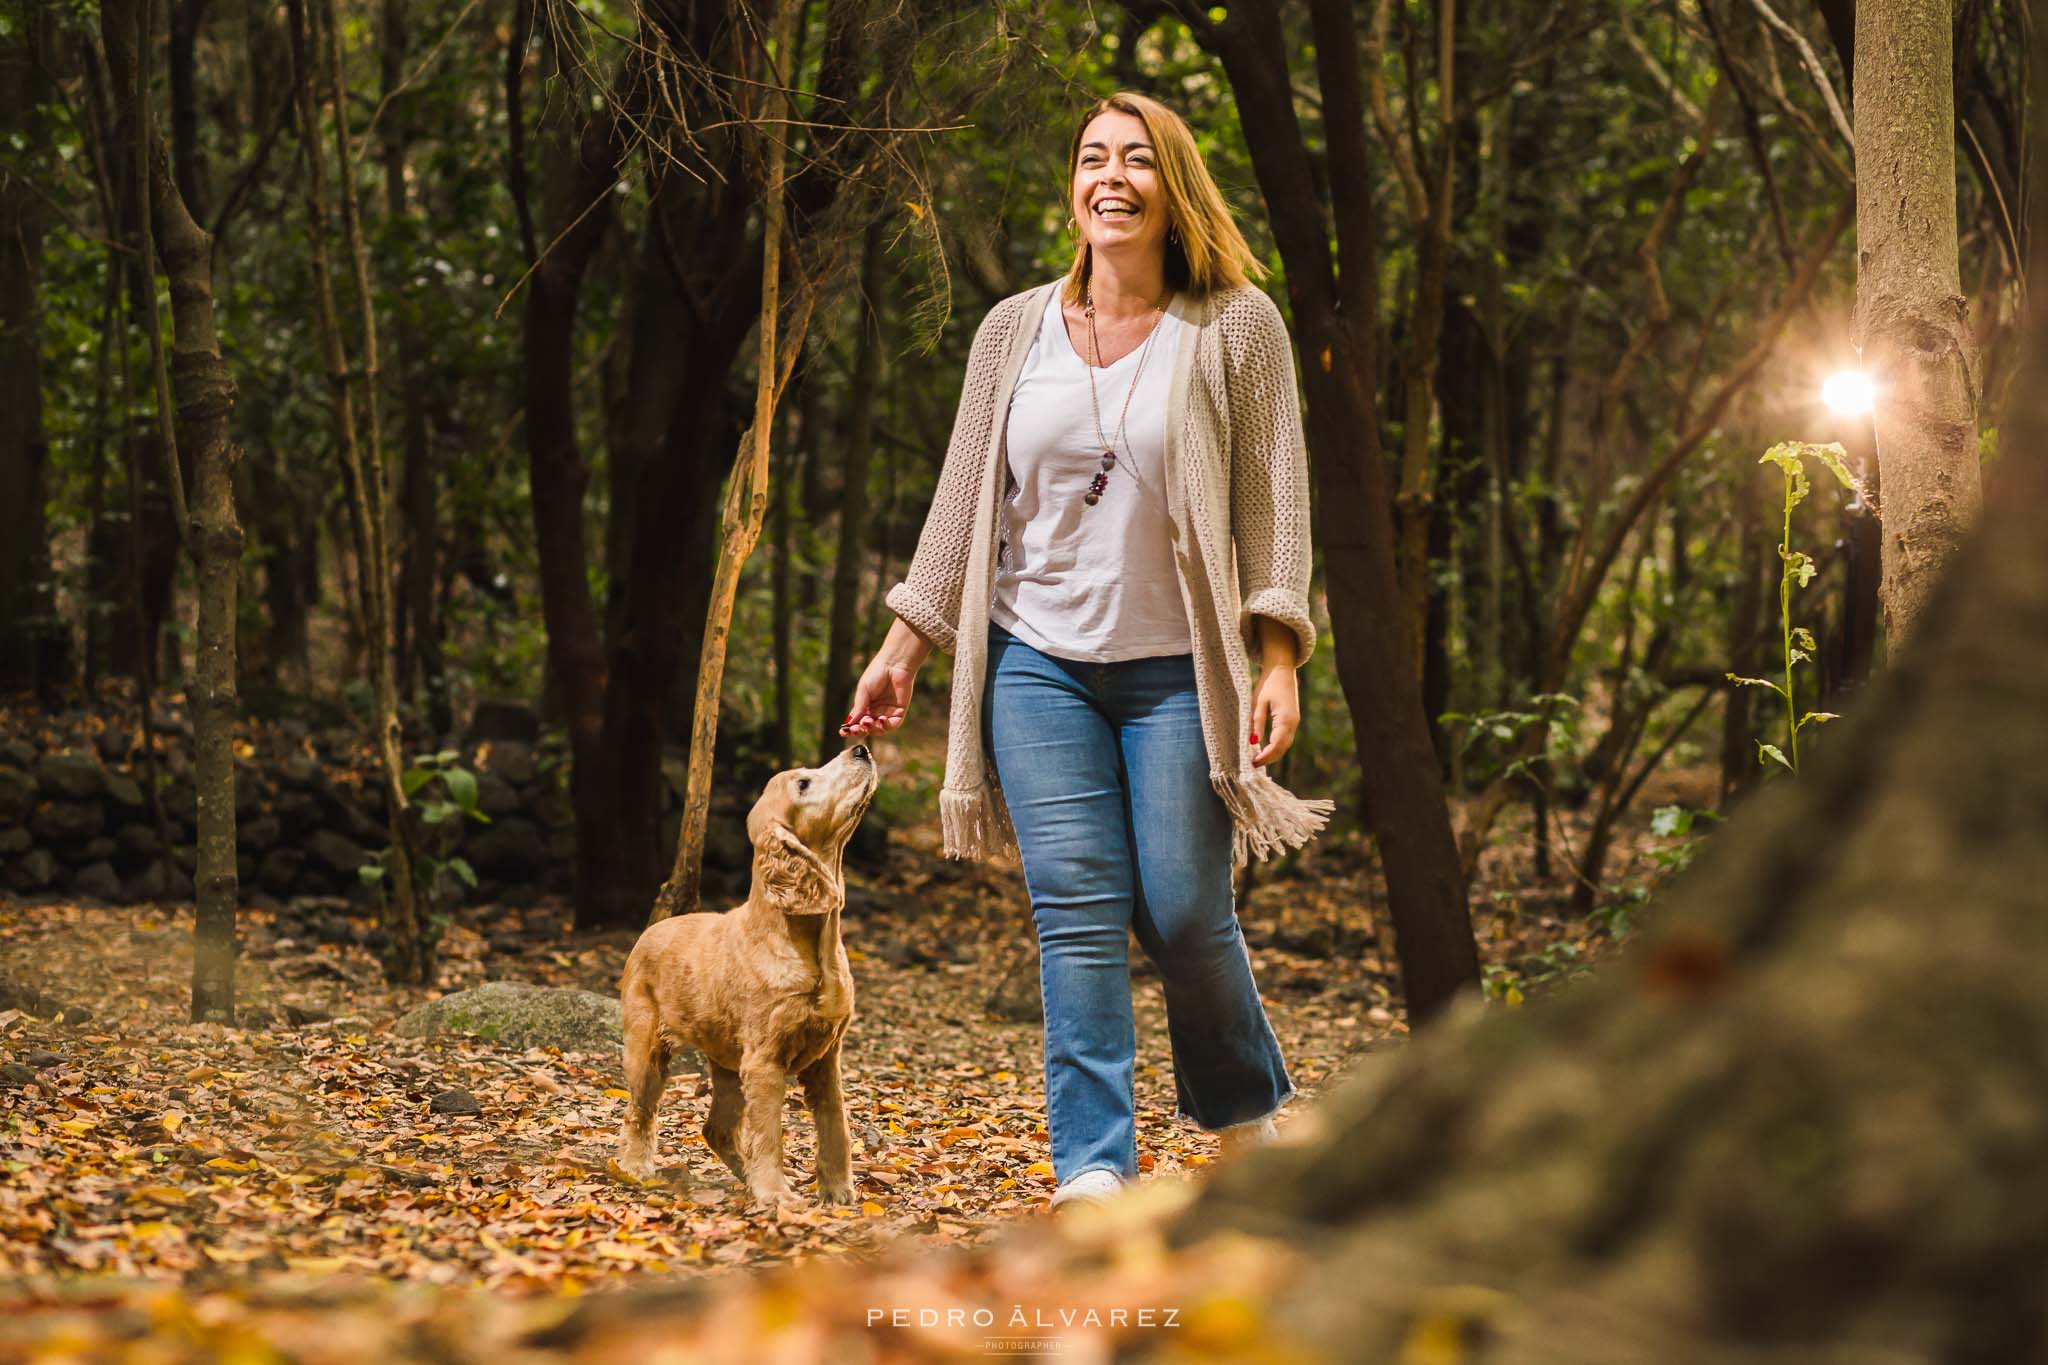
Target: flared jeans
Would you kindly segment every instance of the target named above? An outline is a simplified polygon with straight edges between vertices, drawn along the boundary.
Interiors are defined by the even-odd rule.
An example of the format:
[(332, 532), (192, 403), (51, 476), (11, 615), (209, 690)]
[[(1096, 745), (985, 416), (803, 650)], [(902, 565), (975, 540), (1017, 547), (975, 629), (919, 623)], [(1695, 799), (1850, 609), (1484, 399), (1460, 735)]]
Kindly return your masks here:
[(1162, 976), (1180, 1114), (1212, 1131), (1272, 1114), (1293, 1092), (1276, 1037), (1256, 990), (1234, 904), (1231, 817), (1211, 786), (1191, 655), (1182, 654), (1096, 665), (1054, 658), (991, 624), (982, 727), (1017, 838), (1040, 948), (1048, 1122), (1055, 1173), (1061, 1184), (1095, 1168), (1133, 1179), (1137, 1172), (1133, 1080), (1136, 1047), (1127, 946), (1132, 930)]

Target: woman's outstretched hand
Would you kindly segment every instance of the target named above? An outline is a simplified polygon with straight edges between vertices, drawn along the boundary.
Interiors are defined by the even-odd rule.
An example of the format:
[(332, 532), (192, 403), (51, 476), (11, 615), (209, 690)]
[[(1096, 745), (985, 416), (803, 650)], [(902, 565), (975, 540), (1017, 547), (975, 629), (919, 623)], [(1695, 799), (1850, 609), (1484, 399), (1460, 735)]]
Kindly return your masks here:
[(931, 651), (931, 645), (898, 619), (858, 681), (849, 713), (838, 729), (842, 736), (881, 734), (898, 729), (905, 721), (916, 673)]

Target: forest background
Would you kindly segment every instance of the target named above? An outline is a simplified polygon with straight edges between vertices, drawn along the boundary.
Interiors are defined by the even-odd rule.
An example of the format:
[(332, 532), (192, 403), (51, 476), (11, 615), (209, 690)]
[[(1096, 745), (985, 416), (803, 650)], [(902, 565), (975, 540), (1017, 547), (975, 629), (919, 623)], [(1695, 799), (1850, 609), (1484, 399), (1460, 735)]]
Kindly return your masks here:
[[(1836, 712), (1868, 671), (1877, 642), (1873, 422), (1820, 404), (1822, 378), (1854, 363), (1846, 7), (1584, 5), (1537, 11), (1370, 6), (1346, 18), (1366, 80), (1325, 89), (1312, 8), (1232, 25), (1193, 5), (807, 6), (795, 38), (786, 298), (806, 314), (776, 418), (766, 536), (740, 582), (720, 730), (732, 754), (782, 765), (820, 759), (923, 520), (974, 320), (992, 301), (1061, 270), (1071, 250), (1060, 186), (1067, 125), (1087, 100), (1118, 86), (1154, 91), (1184, 111), (1271, 274), (1304, 349), (1318, 465), (1376, 457), (1424, 720), (1474, 864), (1504, 801), (1526, 804), (1512, 884), (1563, 885), (1579, 913), (1640, 901), (1656, 869), (1609, 851), (1644, 790), (1664, 792), (1668, 833), (1753, 786), (1779, 701), (1727, 678), (1772, 673), (1779, 507), (1759, 453), (1780, 440), (1844, 441), (1867, 499), (1825, 480), (1795, 530), (1816, 561), (1795, 624), (1813, 635), (1810, 711)], [(721, 6), (342, 6), (331, 16), (354, 194), (310, 202), (335, 148), (322, 16), (201, 2), (146, 8), (168, 170), (211, 247), (214, 320), (235, 386), (233, 495), (243, 534), (233, 624), (240, 713), (379, 728), (371, 633), (388, 633), (406, 765), (458, 743), (482, 701), (529, 702), (574, 753), (578, 923), (635, 923), (674, 854), (674, 812), (719, 538), (718, 496), (753, 411), (764, 176), (739, 129), (763, 31)], [(131, 99), (104, 67), (94, 6), (19, 9), (7, 23), (6, 478), (0, 620), (9, 683), (43, 699), (179, 692), (194, 669), (199, 593), (164, 480), (148, 339), (150, 308), (138, 266)], [(1959, 263), (1987, 414), (2013, 368), (2021, 50), (2012, 11), (1971, 2), (1954, 13)], [(1334, 662), (1304, 675), (1305, 726), (1282, 780), (1341, 799), (1334, 841), (1365, 827), (1376, 734), (1358, 735), (1347, 695), (1383, 690), (1390, 659), (1348, 654), (1340, 631)], [(1326, 433), (1324, 316), (1371, 332), (1348, 345), (1376, 400), (1377, 448)], [(1373, 519), (1318, 472), (1318, 581), (1372, 555), (1345, 533)], [(382, 456), (388, 528), (368, 540), (350, 505), (356, 446)], [(368, 298), (315, 308), (315, 270), (347, 281), (341, 207), (354, 205)], [(884, 822), (926, 810), (938, 772), (914, 756), (883, 797)], [(294, 80), (293, 27), (308, 29), (314, 65)], [(925, 678), (925, 710), (945, 695), (943, 660)], [(1559, 849), (1558, 806), (1581, 816)]]

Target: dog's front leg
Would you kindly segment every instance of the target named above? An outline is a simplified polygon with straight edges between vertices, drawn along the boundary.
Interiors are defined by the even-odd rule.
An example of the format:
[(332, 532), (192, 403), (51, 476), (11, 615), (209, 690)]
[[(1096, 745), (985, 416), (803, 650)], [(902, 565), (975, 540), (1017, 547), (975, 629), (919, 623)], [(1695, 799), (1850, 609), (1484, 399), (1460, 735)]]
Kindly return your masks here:
[(771, 1058), (744, 1058), (740, 1073), (744, 1100), (741, 1141), (741, 1153), (750, 1192), (762, 1205), (773, 1206), (791, 1197), (782, 1166), (782, 1112), (788, 1076), (779, 1062)]
[(839, 1044), (835, 1044), (826, 1054), (799, 1075), (816, 1126), (818, 1149), (818, 1182), (820, 1198), (827, 1204), (851, 1204), (854, 1196), (850, 1159), (850, 1141), (841, 1080)]
[(651, 1008), (627, 1008), (623, 1062), (629, 1100), (616, 1161), (621, 1170), (634, 1179), (644, 1180), (654, 1175), (653, 1142), (659, 1104), (667, 1078), (668, 1058), (656, 1015)]

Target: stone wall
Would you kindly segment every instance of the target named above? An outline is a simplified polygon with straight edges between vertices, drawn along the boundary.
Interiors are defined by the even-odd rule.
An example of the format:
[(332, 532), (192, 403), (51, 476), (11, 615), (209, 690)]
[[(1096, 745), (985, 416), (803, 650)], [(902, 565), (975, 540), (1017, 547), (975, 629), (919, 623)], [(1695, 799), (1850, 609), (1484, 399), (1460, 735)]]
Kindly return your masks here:
[[(154, 718), (156, 804), (147, 799), (151, 775), (135, 719), (79, 710), (48, 716), (0, 711), (0, 896), (122, 904), (192, 901), (196, 813), (190, 723), (181, 706), (160, 706)], [(357, 870), (386, 846), (383, 786), (360, 728), (282, 719), (243, 726), (237, 741), (236, 803), (242, 903), (258, 906), (305, 897), (345, 897), (367, 907), (378, 897)], [(478, 875), (473, 889), (444, 873), (440, 889), (446, 900), (524, 905), (573, 890), (574, 825), (567, 789), (567, 744), (543, 732), (530, 707), (500, 701), (480, 706), (465, 740), (448, 744), (478, 780), (478, 804), (488, 823), (456, 818), (427, 832), (439, 857), (461, 856)], [(743, 817), (769, 771), (748, 736), (722, 734), (713, 811), (707, 834), (704, 881), (707, 899), (744, 896), (751, 858)], [(672, 752), (663, 761), (665, 837), (674, 840), (686, 773), (683, 756)], [(885, 856), (887, 836), (872, 812), (848, 852), (856, 863)]]
[[(0, 737), (0, 890), (27, 899), (60, 898), (118, 904), (191, 900), (196, 809), (189, 723), (178, 710), (156, 716), (156, 805), (149, 800), (150, 766), (143, 761), (140, 726), (125, 728), (97, 714), (71, 712), (43, 719), (32, 733)], [(287, 719), (261, 728), (237, 743), (236, 804), (241, 886), (245, 904), (312, 895), (375, 899), (357, 870), (386, 846), (383, 791), (357, 729), (319, 730)], [(569, 889), (574, 840), (563, 746), (532, 728), (531, 738), (473, 738), (461, 748), (462, 762), (478, 776), (480, 806), (490, 823), (452, 822), (441, 837), (473, 867), (481, 883), (469, 897), (519, 901)]]

